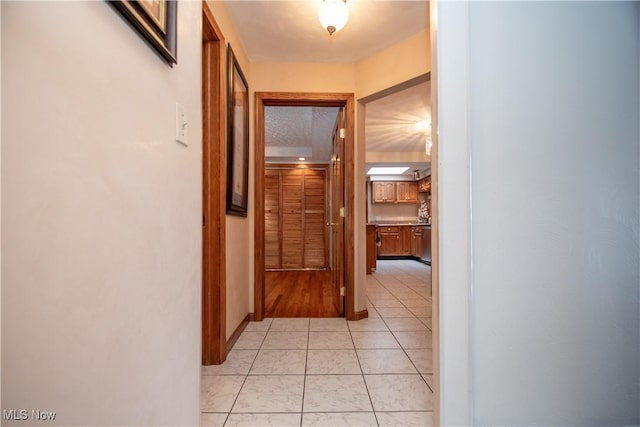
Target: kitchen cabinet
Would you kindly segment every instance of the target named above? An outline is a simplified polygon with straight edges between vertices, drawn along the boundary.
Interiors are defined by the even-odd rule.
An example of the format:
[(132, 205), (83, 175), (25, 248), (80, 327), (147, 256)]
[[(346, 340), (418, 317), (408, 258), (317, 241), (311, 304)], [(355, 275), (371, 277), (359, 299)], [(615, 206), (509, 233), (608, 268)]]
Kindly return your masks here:
[(422, 252), (422, 227), (411, 227), (411, 256), (418, 258), (421, 258)]
[(418, 191), (417, 182), (413, 181), (400, 181), (396, 182), (374, 181), (370, 184), (372, 185), (373, 203), (417, 203), (418, 199)]
[[(431, 227), (422, 225), (383, 225), (378, 227), (378, 232), (381, 243), (376, 254), (380, 257), (394, 257), (414, 259), (422, 261), (429, 264), (431, 263)], [(366, 249), (369, 250), (369, 242)], [(370, 256), (368, 251), (367, 256)]]
[(412, 227), (407, 226), (403, 226), (401, 229), (401, 240), (402, 242), (400, 255), (407, 256), (411, 255), (412, 243), (413, 234), (412, 231)]
[(431, 188), (431, 176), (427, 176), (419, 181), (418, 184), (418, 191), (421, 193), (430, 192)]
[(418, 227), (407, 225), (399, 225), (397, 226), (379, 226), (379, 233), (381, 244), (378, 250), (378, 256), (395, 256), (408, 257), (412, 256), (418, 258), (420, 257), (421, 247), (421, 231)]
[(377, 227), (372, 224), (367, 224), (366, 227), (366, 274), (370, 274), (376, 270), (376, 264), (378, 248), (377, 245)]
[(380, 226), (379, 228), (380, 246), (378, 250), (378, 256), (396, 256), (402, 254), (402, 243), (400, 230), (400, 226)]
[(373, 181), (372, 184), (373, 199), (373, 203), (396, 203), (396, 182), (391, 182)]
[(398, 203), (417, 203), (418, 199), (418, 195), (417, 182), (413, 181), (406, 182), (396, 182), (397, 194), (396, 198)]

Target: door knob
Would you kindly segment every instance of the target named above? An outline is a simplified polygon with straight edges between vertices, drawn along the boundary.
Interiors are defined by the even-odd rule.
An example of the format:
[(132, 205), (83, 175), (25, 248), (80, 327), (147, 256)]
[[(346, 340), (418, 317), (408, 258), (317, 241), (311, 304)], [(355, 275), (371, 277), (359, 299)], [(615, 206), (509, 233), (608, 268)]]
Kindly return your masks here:
[(336, 226), (339, 224), (337, 223), (333, 223), (329, 222), (328, 221), (327, 226)]

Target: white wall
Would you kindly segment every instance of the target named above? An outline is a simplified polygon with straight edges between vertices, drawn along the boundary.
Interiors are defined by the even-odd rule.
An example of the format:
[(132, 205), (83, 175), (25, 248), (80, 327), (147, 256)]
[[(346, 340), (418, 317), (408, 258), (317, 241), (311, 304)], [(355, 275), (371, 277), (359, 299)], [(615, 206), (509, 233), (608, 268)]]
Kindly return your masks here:
[[(2, 7), (2, 382), (2, 408), (57, 411), (56, 425), (198, 425), (199, 413), (201, 254), (201, 5), (197, 2), (180, 2), (178, 9), (178, 65), (170, 69), (134, 32), (106, 2), (3, 2)], [(175, 102), (183, 104), (189, 123), (189, 147), (174, 142)]]
[[(440, 171), (441, 261), (441, 356), (444, 369), (442, 423), (464, 422), (452, 412), (462, 410), (452, 399), (451, 386), (456, 386), (459, 402), (469, 393), (470, 424), (484, 425), (640, 425), (640, 250), (640, 134), (638, 119), (640, 113), (639, 20), (640, 7), (637, 3), (587, 2), (473, 2), (454, 5), (439, 3), (438, 32), (445, 36), (438, 45)], [(468, 191), (470, 240), (454, 248), (445, 243), (451, 228), (444, 213), (458, 197)], [(464, 261), (470, 249), (466, 294), (447, 291), (452, 257)], [(465, 352), (470, 361), (470, 388), (451, 382), (449, 354)], [(469, 297), (470, 343), (461, 347), (454, 332), (464, 335), (465, 327), (450, 315), (459, 307), (465, 308)], [(453, 150), (468, 154), (471, 182), (446, 175), (447, 167), (461, 165)], [(449, 68), (458, 59), (459, 75)]]

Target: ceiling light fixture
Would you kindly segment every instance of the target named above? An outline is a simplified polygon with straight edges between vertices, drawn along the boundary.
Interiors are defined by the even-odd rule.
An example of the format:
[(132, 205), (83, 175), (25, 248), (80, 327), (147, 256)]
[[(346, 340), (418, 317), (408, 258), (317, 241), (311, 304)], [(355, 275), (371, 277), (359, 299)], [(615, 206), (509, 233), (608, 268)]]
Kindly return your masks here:
[(330, 35), (344, 27), (347, 22), (349, 12), (347, 4), (347, 0), (322, 0), (318, 13), (320, 22), (324, 28), (328, 31)]
[(430, 156), (432, 147), (432, 139), (431, 135), (432, 129), (431, 130), (432, 125), (430, 120), (422, 120), (414, 123), (414, 130), (421, 133), (425, 133), (425, 153)]
[(298, 160), (300, 161), (304, 161), (307, 159), (304, 157), (299, 157)]

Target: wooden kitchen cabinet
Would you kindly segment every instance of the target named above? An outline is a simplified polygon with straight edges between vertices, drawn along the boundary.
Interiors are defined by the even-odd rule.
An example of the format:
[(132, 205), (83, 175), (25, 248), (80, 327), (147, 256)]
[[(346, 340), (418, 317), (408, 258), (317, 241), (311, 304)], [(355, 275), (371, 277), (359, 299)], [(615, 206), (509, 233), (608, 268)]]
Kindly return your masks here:
[(401, 251), (400, 255), (407, 256), (411, 255), (412, 249), (412, 242), (413, 238), (412, 231), (412, 227), (408, 226), (401, 226), (401, 236), (402, 244)]
[(371, 224), (367, 224), (366, 227), (366, 274), (370, 274), (376, 270), (376, 264), (378, 248), (377, 245), (377, 229), (376, 225)]
[(418, 199), (418, 193), (417, 182), (413, 181), (406, 182), (397, 182), (397, 194), (396, 199), (398, 203), (417, 203)]
[(374, 181), (372, 183), (373, 203), (396, 203), (396, 183), (392, 182)]
[(401, 254), (402, 250), (402, 243), (400, 230), (400, 226), (381, 226), (379, 229), (379, 235), (381, 244), (378, 250), (378, 256), (396, 256)]
[(393, 257), (412, 259), (421, 261), (430, 264), (431, 260), (431, 230), (429, 226), (419, 225), (387, 225), (378, 227), (381, 245), (378, 249), (378, 257)]
[(380, 226), (379, 229), (381, 244), (378, 251), (378, 256), (414, 256), (416, 242), (414, 228), (416, 227), (402, 225), (404, 226)]
[(418, 191), (422, 193), (426, 192), (430, 192), (431, 188), (431, 176), (427, 176), (419, 181), (418, 184)]
[(372, 185), (373, 203), (417, 203), (418, 199), (418, 191), (417, 182), (413, 181), (400, 181), (396, 182), (376, 181), (372, 181)]
[(411, 256), (418, 258), (421, 258), (422, 252), (422, 227), (412, 227), (411, 234)]

